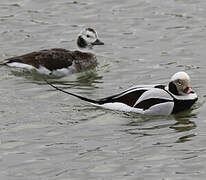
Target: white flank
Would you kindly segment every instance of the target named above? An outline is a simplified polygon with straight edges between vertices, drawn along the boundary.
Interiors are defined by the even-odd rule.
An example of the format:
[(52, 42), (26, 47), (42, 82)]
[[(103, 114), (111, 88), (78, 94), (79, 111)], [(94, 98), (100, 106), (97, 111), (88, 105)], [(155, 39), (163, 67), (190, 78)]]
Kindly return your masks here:
[(13, 67), (22, 68), (30, 70), (35, 69), (37, 69), (35, 67), (27, 64), (17, 62), (13, 62), (11, 63), (7, 63), (8, 66)]
[(167, 115), (171, 114), (174, 106), (174, 102), (168, 102), (162, 103), (155, 105), (150, 108), (146, 110), (145, 110), (138, 108), (134, 108), (122, 103), (116, 102), (114, 103), (106, 103), (102, 105), (100, 105), (92, 103), (91, 104), (96, 106), (99, 107), (111, 110), (114, 110), (126, 112), (132, 112), (140, 114), (151, 115)]
[(174, 102), (167, 102), (163, 103), (157, 104), (144, 111), (144, 114), (151, 115), (170, 115), (172, 113), (174, 105)]
[(144, 114), (144, 111), (142, 109), (134, 108), (131, 107), (125, 104), (118, 102), (114, 102), (116, 103), (106, 103), (101, 105), (97, 104), (91, 103), (93, 105), (107, 109), (120, 111), (129, 112), (134, 112), (142, 114)]
[(65, 76), (69, 74), (71, 74), (75, 72), (75, 69), (73, 65), (68, 68), (64, 68), (51, 71), (43, 66), (38, 67), (40, 68), (35, 68), (34, 66), (22, 63), (17, 62), (13, 62), (11, 63), (7, 63), (8, 66), (12, 67), (21, 68), (29, 70), (36, 70), (38, 73), (46, 75), (53, 75), (57, 77), (60, 77)]
[(51, 71), (46, 68), (42, 66), (39, 67), (41, 68), (36, 69), (38, 68), (34, 68), (41, 74), (50, 75), (51, 73)]
[(51, 74), (58, 77), (65, 76), (71, 74), (75, 72), (75, 69), (73, 65), (67, 68), (58, 69), (51, 72)]

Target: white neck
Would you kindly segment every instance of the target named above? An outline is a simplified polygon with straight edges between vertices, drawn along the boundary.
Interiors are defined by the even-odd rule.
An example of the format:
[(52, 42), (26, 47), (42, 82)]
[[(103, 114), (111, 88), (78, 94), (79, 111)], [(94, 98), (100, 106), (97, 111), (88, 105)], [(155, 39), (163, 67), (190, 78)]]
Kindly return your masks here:
[(82, 52), (86, 52), (89, 53), (87, 52), (92, 53), (93, 51), (93, 49), (88, 47), (84, 48), (81, 48), (77, 46), (77, 49)]
[(166, 85), (165, 90), (171, 93), (173, 97), (175, 97), (177, 99), (181, 100), (185, 100), (196, 99), (197, 98), (197, 94), (196, 93), (192, 93), (183, 95), (179, 95), (179, 96), (172, 94), (169, 90), (168, 85), (167, 87)]

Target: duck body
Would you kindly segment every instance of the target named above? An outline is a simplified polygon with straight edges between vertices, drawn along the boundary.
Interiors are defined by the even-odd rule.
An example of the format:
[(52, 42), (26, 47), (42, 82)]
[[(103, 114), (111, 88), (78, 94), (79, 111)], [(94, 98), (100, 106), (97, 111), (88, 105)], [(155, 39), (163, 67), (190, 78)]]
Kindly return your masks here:
[(23, 55), (17, 56), (10, 58), (4, 60), (3, 65), (7, 65), (11, 67), (17, 67), (21, 68), (30, 69), (28, 70), (34, 69), (41, 73), (45, 74), (49, 74), (56, 75), (60, 72), (60, 75), (66, 73), (66, 74), (70, 72), (78, 72), (89, 69), (89, 68), (93, 68), (97, 66), (97, 59), (95, 55), (89, 52), (88, 51), (92, 49), (93, 46), (98, 45), (103, 45), (104, 43), (99, 40), (98, 37), (97, 33), (94, 29), (90, 28), (87, 28), (80, 32), (78, 36), (77, 41), (77, 45), (80, 50), (75, 50), (73, 51), (61, 48), (59, 48), (47, 49), (29, 53)]
[(94, 105), (105, 108), (113, 110), (118, 110), (126, 112), (134, 112), (142, 114), (155, 115), (167, 115), (171, 114), (176, 113), (190, 109), (193, 104), (198, 100), (197, 95), (193, 91), (189, 94), (184, 96), (178, 96), (173, 94), (167, 90), (167, 86), (161, 85), (144, 85), (142, 86), (135, 86), (124, 91), (122, 93), (105, 98), (98, 100), (97, 103), (93, 103)]
[(184, 72), (179, 72), (172, 76), (171, 80), (168, 85), (142, 85), (134, 86), (120, 93), (104, 98), (98, 100), (94, 100), (72, 93), (63, 90), (53, 85), (48, 82), (47, 83), (56, 89), (67, 94), (74, 96), (82, 100), (90, 103), (96, 106), (112, 110), (115, 110), (127, 112), (133, 112), (141, 114), (154, 115), (168, 115), (176, 113), (187, 110), (189, 110), (198, 99), (197, 94), (191, 89), (190, 84), (190, 79), (188, 75)]
[(19, 56), (14, 57), (6, 59), (4, 62), (7, 65), (13, 67), (22, 67), (39, 70), (39, 69), (44, 68), (49, 72), (51, 73), (62, 69), (68, 69), (72, 70), (76, 72), (80, 72), (80, 71), (95, 67), (97, 64), (97, 59), (95, 55), (91, 53), (83, 52), (77, 50), (73, 51), (68, 50), (59, 48), (53, 48), (55, 49), (40, 50), (42, 51), (33, 52)]

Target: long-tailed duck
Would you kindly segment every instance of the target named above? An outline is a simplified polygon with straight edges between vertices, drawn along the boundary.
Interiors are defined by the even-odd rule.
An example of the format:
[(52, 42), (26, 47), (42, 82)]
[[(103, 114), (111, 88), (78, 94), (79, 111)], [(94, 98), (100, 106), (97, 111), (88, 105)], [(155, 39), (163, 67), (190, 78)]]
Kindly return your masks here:
[(56, 89), (63, 92), (76, 97), (80, 99), (88, 102), (96, 106), (105, 108), (113, 110), (118, 110), (128, 112), (134, 112), (142, 114), (155, 115), (167, 115), (171, 114), (190, 109), (192, 105), (196, 102), (198, 98), (196, 93), (191, 89), (190, 84), (190, 78), (187, 73), (183, 72), (178, 72), (172, 76), (171, 80), (167, 86), (163, 85), (145, 85), (135, 86), (128, 89), (118, 94), (98, 100), (94, 100), (83, 97), (76, 94), (65, 91), (47, 82), (49, 84)]
[[(4, 60), (3, 64), (6, 65), (13, 67), (17, 67), (29, 69), (35, 69), (41, 73), (48, 74), (57, 74), (57, 72), (67, 73), (71, 71), (74, 72), (78, 72), (87, 69), (95, 67), (97, 64), (97, 59), (95, 55), (89, 52), (83, 52), (78, 50), (72, 51), (60, 48), (53, 48), (55, 49), (50, 49), (42, 50), (35, 52), (33, 52), (19, 56), (14, 57), (10, 58)], [(78, 36), (77, 41), (77, 45), (81, 50), (86, 49), (91, 49), (95, 45), (103, 45), (104, 43), (99, 40), (98, 37), (97, 33), (94, 29), (90, 28), (87, 28), (80, 32)]]

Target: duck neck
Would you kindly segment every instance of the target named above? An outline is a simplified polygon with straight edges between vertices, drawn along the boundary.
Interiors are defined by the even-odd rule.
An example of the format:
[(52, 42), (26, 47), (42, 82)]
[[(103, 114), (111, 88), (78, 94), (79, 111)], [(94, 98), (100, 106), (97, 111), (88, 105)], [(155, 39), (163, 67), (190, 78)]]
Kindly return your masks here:
[(93, 52), (92, 49), (87, 47), (88, 48), (81, 48), (78, 46), (77, 45), (77, 49), (82, 52), (88, 53), (92, 53)]

